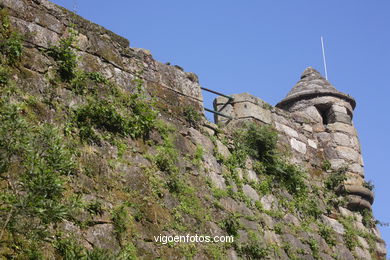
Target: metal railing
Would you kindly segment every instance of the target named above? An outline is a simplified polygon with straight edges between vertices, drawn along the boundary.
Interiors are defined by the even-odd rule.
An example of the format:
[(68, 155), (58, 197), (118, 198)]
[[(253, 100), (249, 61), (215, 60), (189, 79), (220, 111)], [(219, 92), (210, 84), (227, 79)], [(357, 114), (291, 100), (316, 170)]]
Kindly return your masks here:
[(217, 95), (224, 97), (225, 97), (229, 100), (218, 110), (220, 111), (212, 110), (214, 109), (204, 108), (207, 111), (218, 115), (229, 119), (231, 120), (233, 119), (232, 117), (227, 115), (220, 112), (221, 111), (230, 103), (235, 99), (232, 97), (221, 93), (207, 88), (201, 87), (201, 89)]

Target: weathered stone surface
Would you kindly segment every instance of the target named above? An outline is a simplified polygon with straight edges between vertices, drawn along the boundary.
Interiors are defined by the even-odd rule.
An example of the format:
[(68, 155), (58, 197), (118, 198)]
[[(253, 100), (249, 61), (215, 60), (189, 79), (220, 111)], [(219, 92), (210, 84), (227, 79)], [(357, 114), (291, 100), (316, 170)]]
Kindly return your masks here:
[[(207, 210), (208, 221), (203, 222), (186, 212), (180, 212), (182, 222), (195, 232), (205, 232), (211, 235), (227, 235), (227, 230), (218, 225), (232, 216), (239, 217), (240, 227), (247, 230), (239, 230), (240, 242), (249, 242), (249, 235), (255, 235), (260, 238), (260, 249), (264, 240), (269, 246), (269, 259), (289, 259), (284, 251), (272, 250), (273, 246), (281, 247), (287, 241), (299, 259), (315, 259), (307, 239), (313, 239), (318, 243), (321, 259), (331, 259), (330, 255), (345, 259), (353, 259), (351, 252), (345, 246), (343, 225), (332, 217), (355, 217), (353, 224), (356, 230), (365, 232), (370, 229), (364, 227), (361, 214), (342, 208), (332, 210), (331, 217), (323, 216), (319, 221), (333, 228), (337, 246), (332, 250), (318, 234), (319, 226), (311, 222), (308, 230), (295, 233), (293, 226), (301, 226), (302, 214), (289, 213), (283, 216), (278, 213), (287, 212), (280, 200), (289, 201), (295, 198), (282, 187), (265, 196), (261, 196), (251, 185), (258, 185), (259, 176), (254, 172), (252, 159), (248, 159), (243, 168), (234, 169), (238, 179), (223, 165), (223, 161), (215, 159), (214, 150), (226, 158), (230, 156), (229, 148), (233, 148), (232, 130), (249, 121), (275, 126), (279, 134), (278, 145), (288, 154), (292, 154), (288, 161), (319, 167), (324, 160), (330, 160), (333, 170), (348, 164), (349, 168), (346, 184), (363, 185), (363, 163), (356, 131), (351, 123), (354, 101), (349, 97), (337, 91), (327, 82), (310, 69), (304, 73), (302, 80), (291, 94), (299, 93), (301, 98), (285, 103), (284, 110), (274, 107), (247, 93), (235, 95), (235, 100), (221, 111), (236, 118), (229, 120), (216, 116), (217, 120), (227, 124), (224, 129), (203, 120), (197, 129), (189, 128), (181, 123), (183, 107), (194, 106), (199, 112), (203, 112), (202, 96), (197, 75), (185, 71), (179, 67), (162, 64), (153, 59), (149, 50), (130, 48), (127, 40), (81, 18), (71, 16), (79, 33), (76, 53), (79, 57), (79, 69), (88, 72), (98, 72), (127, 91), (131, 82), (139, 71), (144, 71), (142, 77), (145, 87), (152, 96), (158, 98), (158, 104), (163, 106), (160, 115), (163, 120), (176, 125), (181, 133), (174, 140), (174, 146), (180, 156), (177, 164), (179, 171), (178, 177), (193, 188), (201, 204), (198, 210)], [(102, 147), (91, 145), (97, 155), (104, 150), (103, 156), (96, 156), (96, 167), (93, 171), (94, 176), (87, 176), (82, 169), (75, 177), (74, 190), (77, 194), (86, 192), (81, 197), (86, 204), (101, 200), (103, 213), (91, 216), (85, 208), (76, 220), (91, 224), (83, 229), (67, 220), (57, 226), (67, 236), (77, 236), (76, 241), (89, 250), (95, 248), (105, 248), (115, 253), (119, 251), (121, 244), (113, 228), (112, 210), (123, 204), (134, 212), (134, 228), (141, 236), (134, 241), (140, 258), (153, 259), (168, 253), (167, 258), (181, 258), (173, 247), (162, 248), (150, 241), (151, 234), (160, 233), (170, 235), (175, 231), (156, 219), (168, 219), (181, 204), (181, 197), (165, 187), (171, 175), (156, 169), (152, 156), (156, 155), (157, 149), (152, 144), (161, 145), (163, 141), (159, 132), (151, 133), (149, 141), (125, 139), (129, 148), (121, 158), (117, 149), (106, 142)], [(11, 22), (25, 37), (25, 49), (21, 64), (12, 77), (16, 86), (22, 86), (29, 91), (21, 100), (32, 95), (40, 100), (51, 86), (50, 80), (56, 73), (56, 62), (37, 48), (57, 44), (59, 39), (67, 35), (70, 13), (45, 0), (0, 0), (0, 4), (10, 7)], [(66, 108), (75, 109), (85, 101), (82, 95), (76, 95), (61, 83), (51, 90), (56, 102), (62, 102)], [(368, 249), (379, 256), (384, 255), (386, 251), (377, 228), (370, 231), (377, 236), (377, 245), (373, 249), (363, 237), (358, 237), (360, 246), (353, 251), (357, 258), (369, 259)], [(187, 174), (195, 168), (191, 160), (198, 145), (204, 150), (203, 162), (196, 174)], [(238, 259), (247, 257), (237, 249), (228, 248), (225, 258)], [(320, 186), (327, 173), (318, 172), (317, 179), (308, 178), (308, 182)], [(231, 191), (218, 195), (210, 190), (207, 176), (213, 186), (226, 191), (228, 182)], [(198, 244), (199, 250), (193, 259), (209, 259), (210, 255), (203, 254), (206, 248)], [(48, 111), (47, 122), (59, 120), (53, 111)], [(368, 202), (372, 198), (355, 192), (356, 199)], [(215, 104), (219, 110), (226, 102), (227, 98), (218, 98)], [(238, 190), (242, 188), (245, 195), (255, 201), (242, 201)], [(320, 200), (317, 205), (322, 211), (327, 212), (324, 203)], [(269, 215), (255, 208), (261, 204)], [(228, 140), (229, 146), (221, 143), (222, 138)], [(208, 135), (216, 139), (212, 143)]]
[(204, 154), (203, 159), (204, 164), (204, 168), (209, 172), (213, 172), (219, 174), (223, 173), (222, 172), (222, 168), (220, 164), (217, 161), (215, 157), (209, 154)]
[(310, 106), (301, 111), (306, 116), (310, 118), (316, 122), (321, 122), (322, 124), (322, 118), (320, 114), (317, 109), (313, 106)]
[(270, 228), (272, 229), (274, 227), (275, 223), (272, 217), (271, 218), (268, 214), (264, 213), (260, 213), (260, 221), (262, 224), (264, 228)]
[(223, 144), (222, 143), (222, 142), (217, 139), (216, 142), (215, 142), (218, 153), (222, 155), (224, 158), (228, 158), (231, 154), (227, 147)]
[(334, 258), (327, 254), (321, 252), (320, 254), (320, 258), (323, 260), (334, 260)]
[(340, 212), (343, 217), (350, 217), (354, 218), (355, 216), (355, 214), (351, 211), (345, 208), (341, 207), (338, 208)]
[(289, 136), (293, 137), (298, 138), (298, 134), (297, 131), (288, 126), (281, 124), (280, 125), (277, 121), (275, 124), (277, 130), (281, 131), (288, 135)]
[(328, 123), (327, 129), (328, 129), (333, 132), (337, 132), (337, 131), (346, 133), (353, 136), (353, 135), (357, 135), (355, 128), (352, 126), (344, 123), (336, 122), (337, 123), (329, 124)]
[(263, 196), (260, 200), (260, 201), (262, 204), (264, 209), (266, 210), (270, 210), (276, 208), (277, 204), (277, 200), (274, 195), (270, 194)]
[[(331, 167), (333, 170), (337, 170), (346, 165), (346, 161), (343, 159), (330, 159), (329, 161), (331, 165)], [(337, 157), (337, 155), (334, 156)]]
[(225, 198), (222, 198), (220, 201), (221, 204), (223, 208), (224, 208), (229, 212), (235, 213), (239, 213), (244, 215), (251, 216), (253, 215), (253, 212), (242, 202), (238, 202), (233, 199), (229, 197)]
[(349, 115), (342, 113), (336, 112), (332, 112), (328, 117), (328, 121), (333, 123), (335, 122), (339, 122), (352, 125), (351, 120), (351, 119)]
[(349, 251), (347, 247), (343, 245), (336, 245), (336, 246), (334, 250), (336, 254), (339, 258), (340, 259), (350, 260), (354, 260), (355, 258), (350, 251)]
[(331, 134), (331, 137), (336, 144), (341, 146), (345, 146), (347, 147), (351, 146), (351, 140), (350, 136), (344, 133), (343, 133), (336, 132)]
[(336, 233), (343, 234), (344, 234), (345, 231), (343, 225), (341, 223), (334, 219), (328, 217), (324, 215), (321, 216), (321, 217), (325, 224), (326, 224), (332, 227)]
[(311, 133), (313, 132), (313, 127), (307, 124), (304, 124), (303, 126), (303, 130), (307, 131)]
[(330, 133), (324, 132), (320, 132), (316, 134), (317, 137), (319, 141), (323, 143), (327, 143), (327, 142), (331, 141), (331, 137)]
[(264, 231), (264, 239), (267, 244), (270, 245), (274, 244), (279, 245), (281, 244), (281, 242), (278, 235), (272, 231), (268, 230)]
[(288, 215), (287, 213), (284, 217), (284, 219), (286, 222), (295, 226), (299, 226), (301, 224), (297, 217), (296, 217), (293, 215), (288, 213)]
[(354, 149), (347, 147), (339, 146), (337, 147), (336, 148), (337, 152), (340, 159), (343, 159), (354, 162), (357, 162), (359, 159), (360, 154)]
[(376, 249), (379, 255), (381, 256), (385, 256), (387, 253), (386, 247), (384, 243), (376, 243)]
[(307, 151), (306, 144), (300, 141), (299, 141), (294, 138), (293, 137), (290, 141), (291, 147), (295, 150), (303, 154), (306, 154), (306, 149)]
[(357, 236), (358, 241), (359, 245), (365, 249), (369, 249), (369, 246), (366, 240), (363, 238), (359, 236)]
[(349, 170), (353, 172), (357, 173), (363, 177), (364, 177), (364, 170), (362, 166), (358, 163), (354, 163), (354, 164), (349, 165)]
[(85, 239), (94, 246), (100, 248), (109, 250), (116, 253), (120, 250), (120, 247), (116, 239), (116, 234), (115, 236), (114, 228), (112, 224), (100, 224), (89, 228), (86, 232), (85, 235)]
[(257, 201), (258, 200), (260, 199), (258, 193), (249, 185), (245, 184), (242, 189), (243, 189), (244, 194), (246, 195), (253, 200)]
[(259, 179), (255, 171), (251, 170), (247, 170), (246, 172), (246, 176), (248, 180), (248, 181), (257, 183), (259, 180)]
[(299, 239), (294, 236), (290, 234), (284, 234), (280, 236), (282, 237), (283, 242), (287, 243), (292, 246), (291, 247), (296, 249), (298, 250), (300, 249), (304, 251), (305, 252), (311, 252), (310, 247), (307, 245), (302, 243)]
[(308, 139), (308, 145), (313, 148), (316, 149), (318, 148), (317, 144), (314, 140), (310, 139)]
[(225, 190), (226, 188), (225, 180), (223, 176), (218, 174), (217, 173), (212, 171), (213, 172), (209, 172), (208, 175), (212, 182), (215, 187), (221, 189)]
[(355, 255), (358, 256), (357, 259), (364, 260), (370, 260), (372, 259), (371, 256), (370, 252), (366, 249), (363, 249), (359, 247), (355, 247), (354, 252)]
[(252, 103), (248, 102), (242, 102), (240, 103), (235, 103), (234, 106), (235, 117), (238, 118), (244, 118), (251, 117), (259, 120), (265, 123), (270, 124), (272, 121), (271, 113), (270, 111)]
[(233, 249), (229, 249), (227, 252), (226, 257), (227, 255), (228, 259), (233, 260), (237, 260), (239, 259), (237, 255), (237, 252)]
[(194, 144), (199, 145), (200, 145), (205, 152), (208, 153), (212, 154), (212, 153), (214, 146), (210, 139), (205, 136), (202, 134), (197, 130), (193, 128), (190, 128), (188, 131), (188, 135), (191, 140), (192, 140)]
[(249, 220), (245, 218), (240, 218), (240, 222), (242, 226), (243, 227), (247, 230), (251, 230), (258, 231), (259, 229), (259, 224), (257, 222)]
[(20, 19), (16, 18), (12, 18), (13, 23), (23, 35), (27, 35), (25, 40), (41, 47), (47, 48), (53, 45), (59, 41), (59, 35), (56, 33), (41, 26), (34, 23), (28, 23)]
[(208, 220), (205, 224), (205, 229), (207, 230), (207, 234), (210, 234), (212, 236), (221, 236), (225, 235), (225, 233), (216, 223), (209, 221)]
[(335, 104), (333, 105), (332, 106), (332, 111), (340, 113), (347, 114), (347, 109), (345, 107)]

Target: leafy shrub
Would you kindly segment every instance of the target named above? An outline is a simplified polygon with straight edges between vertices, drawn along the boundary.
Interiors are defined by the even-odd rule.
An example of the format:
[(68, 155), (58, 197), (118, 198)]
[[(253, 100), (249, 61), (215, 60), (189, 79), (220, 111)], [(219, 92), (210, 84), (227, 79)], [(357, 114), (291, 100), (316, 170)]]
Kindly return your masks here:
[(263, 162), (268, 163), (272, 163), (276, 154), (277, 133), (269, 126), (260, 126), (254, 123), (246, 124), (244, 128), (236, 132), (237, 141), (241, 144), (243, 149), (245, 150), (247, 154)]
[(222, 222), (221, 224), (222, 228), (224, 228), (229, 235), (237, 236), (240, 228), (240, 224), (238, 218), (238, 217), (233, 214), (230, 214), (229, 217), (225, 218)]
[(327, 242), (328, 245), (333, 246), (336, 244), (335, 235), (334, 230), (329, 226), (322, 224), (320, 224), (319, 227), (319, 233), (323, 239)]
[(9, 71), (7, 67), (3, 66), (0, 65), (0, 86), (4, 86), (8, 84), (10, 75), (9, 76)]
[(268, 247), (264, 246), (262, 242), (260, 240), (256, 235), (255, 233), (251, 232), (249, 232), (249, 242), (243, 245), (239, 245), (238, 251), (242, 254), (245, 254), (248, 258), (249, 259), (266, 259), (269, 255), (270, 251)]
[(98, 72), (89, 72), (85, 74), (87, 75), (86, 76), (91, 80), (97, 83), (107, 84), (109, 83), (108, 79), (103, 76), (103, 75)]
[(331, 164), (329, 160), (324, 160), (321, 166), (321, 169), (324, 171), (329, 171), (331, 168)]
[(63, 257), (64, 260), (70, 260), (81, 259), (86, 256), (85, 255), (85, 249), (81, 246), (80, 246), (78, 242), (73, 239), (69, 238), (66, 238), (62, 239), (57, 239), (54, 244), (54, 247), (59, 255)]
[(354, 228), (353, 223), (354, 219), (350, 217), (346, 217), (339, 220), (344, 227), (345, 231), (344, 236), (344, 240), (347, 247), (351, 250), (353, 250), (357, 245), (358, 247), (359, 243), (357, 237), (357, 230)]
[(119, 235), (125, 232), (127, 229), (128, 224), (130, 220), (130, 218), (124, 206), (123, 205), (114, 209), (112, 213), (112, 218), (115, 232)]
[(325, 181), (325, 187), (329, 190), (333, 190), (336, 188), (346, 180), (346, 175), (345, 175), (347, 168), (345, 167), (341, 167), (341, 168), (334, 172), (330, 174), (326, 180)]
[(81, 139), (96, 141), (97, 137), (94, 129), (98, 129), (101, 130), (122, 136), (131, 136), (132, 138), (147, 137), (152, 129), (154, 128), (157, 114), (153, 107), (153, 105), (149, 100), (148, 102), (143, 94), (142, 86), (137, 86), (134, 93), (124, 93), (118, 94), (110, 99), (91, 98), (87, 104), (82, 106), (75, 111), (74, 116), (74, 120), (77, 126), (80, 130)]
[(99, 201), (96, 201), (88, 203), (85, 207), (88, 212), (94, 215), (102, 215), (104, 211), (103, 210), (102, 203)]
[(319, 250), (320, 252), (319, 246), (317, 240), (313, 239), (315, 238), (309, 238), (311, 239), (307, 239), (309, 240), (307, 241), (309, 245), (311, 250), (312, 250), (312, 255), (314, 258), (315, 259), (320, 259)]
[(192, 106), (186, 106), (183, 110), (183, 115), (186, 121), (193, 127), (197, 127), (201, 118), (201, 114)]
[(12, 30), (10, 22), (8, 16), (8, 11), (5, 9), (0, 9), (0, 20), (1, 18), (0, 27), (0, 51), (3, 56), (1, 59), (1, 64), (15, 65), (17, 61), (19, 61), (22, 55), (23, 48), (22, 43), (22, 38), (20, 34)]
[(362, 222), (365, 227), (370, 228), (375, 227), (376, 222), (375, 221), (371, 210), (365, 209), (364, 210), (360, 210), (362, 211), (360, 212), (362, 216)]
[(69, 32), (69, 36), (61, 39), (58, 46), (52, 46), (47, 49), (46, 53), (56, 61), (58, 65), (58, 72), (60, 77), (63, 81), (68, 82), (75, 78), (76, 74), (77, 62), (77, 56), (73, 49), (73, 44), (74, 46), (77, 36), (78, 32), (70, 28)]
[(0, 118), (2, 122), (0, 126), (0, 175), (7, 179), (11, 173), (17, 184), (2, 190), (1, 197), (3, 203), (0, 218), (7, 230), (11, 233), (41, 239), (47, 236), (49, 225), (60, 221), (66, 217), (72, 209), (63, 195), (65, 187), (66, 176), (73, 173), (75, 169), (73, 156), (74, 152), (71, 148), (67, 147), (58, 129), (48, 124), (37, 126), (30, 124), (22, 115), (20, 108), (14, 104), (10, 104), (8, 100), (3, 100), (0, 104)]
[[(162, 136), (163, 140), (162, 144), (157, 146), (157, 154), (155, 155), (151, 158), (159, 170), (160, 170), (167, 173), (172, 174), (178, 173), (178, 168), (176, 164), (178, 160), (178, 153), (174, 146), (173, 142), (172, 137), (169, 133), (163, 133)], [(171, 186), (174, 187), (174, 183), (172, 183)]]
[(236, 141), (235, 146), (235, 151), (233, 151), (231, 158), (228, 159), (228, 167), (230, 163), (232, 165), (228, 168), (242, 167), (248, 155), (256, 159), (254, 166), (255, 171), (260, 174), (265, 173), (273, 177), (275, 181), (279, 182), (283, 185), (291, 192), (295, 194), (303, 194), (306, 190), (306, 185), (304, 181), (304, 174), (298, 166), (290, 163), (279, 154), (277, 148), (277, 143), (278, 137), (276, 132), (271, 126), (260, 126), (254, 123), (247, 123), (243, 128), (236, 131), (234, 135)]
[(364, 187), (372, 191), (375, 189), (375, 185), (373, 184), (371, 180), (367, 181), (369, 182), (365, 181), (364, 180), (363, 187)]

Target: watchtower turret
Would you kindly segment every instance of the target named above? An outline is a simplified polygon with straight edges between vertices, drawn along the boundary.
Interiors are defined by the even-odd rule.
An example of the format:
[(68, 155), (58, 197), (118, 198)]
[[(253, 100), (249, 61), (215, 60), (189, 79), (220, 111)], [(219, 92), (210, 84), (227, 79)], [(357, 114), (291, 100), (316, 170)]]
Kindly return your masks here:
[(294, 114), (311, 119), (315, 136), (323, 150), (325, 157), (331, 164), (332, 168), (336, 169), (342, 167), (347, 167), (347, 179), (343, 188), (347, 191), (349, 202), (349, 208), (354, 209), (360, 209), (364, 208), (371, 209), (371, 205), (373, 201), (373, 195), (372, 191), (365, 187), (363, 164), (360, 145), (357, 133), (352, 121), (353, 113), (356, 103), (352, 97), (339, 91), (324, 78), (315, 69), (308, 67), (301, 76), (301, 78), (284, 99), (275, 106)]

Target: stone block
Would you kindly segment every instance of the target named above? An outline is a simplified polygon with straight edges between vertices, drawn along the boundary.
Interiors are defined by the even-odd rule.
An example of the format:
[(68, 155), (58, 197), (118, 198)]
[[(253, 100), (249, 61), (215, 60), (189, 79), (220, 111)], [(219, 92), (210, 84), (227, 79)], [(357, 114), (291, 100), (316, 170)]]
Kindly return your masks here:
[(257, 183), (259, 180), (259, 179), (255, 171), (251, 170), (248, 170), (247, 169), (246, 174), (248, 181)]
[(255, 201), (258, 201), (260, 198), (258, 194), (250, 185), (246, 184), (243, 187), (243, 191), (245, 195), (246, 195), (250, 198)]
[(369, 246), (367, 242), (363, 237), (357, 236), (358, 241), (360, 245), (361, 246), (366, 249), (369, 249)]
[(216, 142), (215, 142), (218, 153), (221, 154), (224, 158), (228, 158), (231, 154), (228, 148), (223, 144), (222, 143), (222, 142), (217, 139)]
[(312, 140), (313, 139), (308, 139), (308, 145), (313, 148), (316, 149), (318, 148), (317, 145), (316, 141)]
[(190, 128), (188, 131), (188, 135), (191, 141), (195, 144), (201, 146), (205, 153), (212, 154), (213, 154), (213, 151), (214, 145), (210, 139), (202, 134), (197, 130), (193, 128)]
[(294, 138), (293, 137), (290, 141), (290, 144), (293, 149), (303, 154), (306, 154), (306, 144), (302, 142), (297, 140)]
[(242, 202), (238, 202), (233, 199), (229, 197), (225, 197), (227, 198), (222, 198), (221, 197), (220, 202), (223, 208), (229, 212), (234, 213), (238, 213), (243, 215), (252, 216), (253, 216), (253, 212)]
[(277, 200), (274, 195), (270, 194), (263, 196), (260, 200), (260, 201), (262, 204), (264, 209), (267, 210), (271, 210), (276, 208), (277, 206)]
[(303, 126), (303, 130), (307, 131), (311, 133), (313, 132), (313, 130), (312, 126), (308, 125), (309, 124), (304, 124)]
[(297, 131), (288, 126), (287, 126), (283, 124), (281, 124), (277, 122), (275, 122), (275, 125), (276, 129), (286, 134), (291, 137), (298, 138), (299, 135), (298, 135)]
[(331, 123), (338, 122), (339, 122), (347, 124), (352, 124), (350, 116), (348, 114), (338, 113), (340, 112), (335, 112), (328, 115), (328, 122), (333, 122)]
[(281, 242), (278, 235), (272, 231), (268, 230), (265, 230), (264, 233), (264, 239), (267, 245), (280, 245), (281, 243)]
[(344, 133), (336, 132), (330, 134), (332, 139), (337, 145), (349, 147), (352, 146), (351, 139), (352, 138), (348, 135)]
[(357, 259), (366, 260), (370, 260), (372, 259), (371, 256), (370, 252), (366, 249), (358, 247), (355, 247), (354, 252), (354, 253), (357, 257)]
[(364, 177), (364, 170), (362, 166), (358, 163), (354, 163), (354, 164), (349, 165), (349, 169), (350, 171), (358, 174), (363, 177)]
[(17, 19), (19, 18), (12, 17), (11, 20), (13, 23), (22, 34), (26, 37), (25, 40), (41, 47), (47, 48), (55, 44), (59, 41), (60, 38), (58, 34), (48, 29), (34, 23), (28, 23), (23, 20)]
[(322, 121), (322, 117), (317, 109), (313, 106), (309, 106), (302, 111), (300, 112), (304, 115), (309, 118), (316, 122), (320, 122), (323, 123)]
[(251, 117), (255, 119), (259, 120), (264, 123), (269, 124), (272, 122), (272, 118), (271, 111), (267, 110), (260, 106), (249, 102), (243, 102), (239, 103), (234, 103), (234, 113), (236, 118), (246, 118)]
[(216, 188), (225, 190), (226, 188), (225, 180), (223, 176), (218, 174), (214, 172), (210, 172), (208, 175), (208, 176), (211, 180), (211, 181)]
[(387, 252), (386, 247), (384, 243), (381, 243), (377, 242), (376, 245), (376, 249), (379, 254), (379, 255), (384, 256), (388, 253)]
[(343, 234), (345, 233), (344, 226), (339, 222), (336, 219), (330, 218), (324, 215), (322, 215), (321, 218), (323, 220), (324, 224), (328, 225), (332, 227), (336, 233)]
[(85, 235), (85, 239), (91, 244), (97, 247), (102, 249), (106, 249), (112, 252), (119, 252), (120, 248), (120, 247), (116, 239), (116, 235), (112, 224), (98, 224), (100, 225), (95, 225), (91, 227), (86, 231)]
[(359, 160), (360, 154), (354, 149), (347, 147), (341, 146), (339, 146), (335, 148), (340, 159), (344, 159), (348, 161), (354, 162), (358, 162)]
[(331, 110), (332, 108), (332, 111), (340, 113), (347, 114), (347, 109), (345, 107), (335, 104), (333, 104)]
[(351, 125), (339, 122), (337, 122), (335, 123), (329, 124), (327, 125), (327, 129), (333, 132), (343, 132), (356, 137), (357, 133), (354, 127)]

